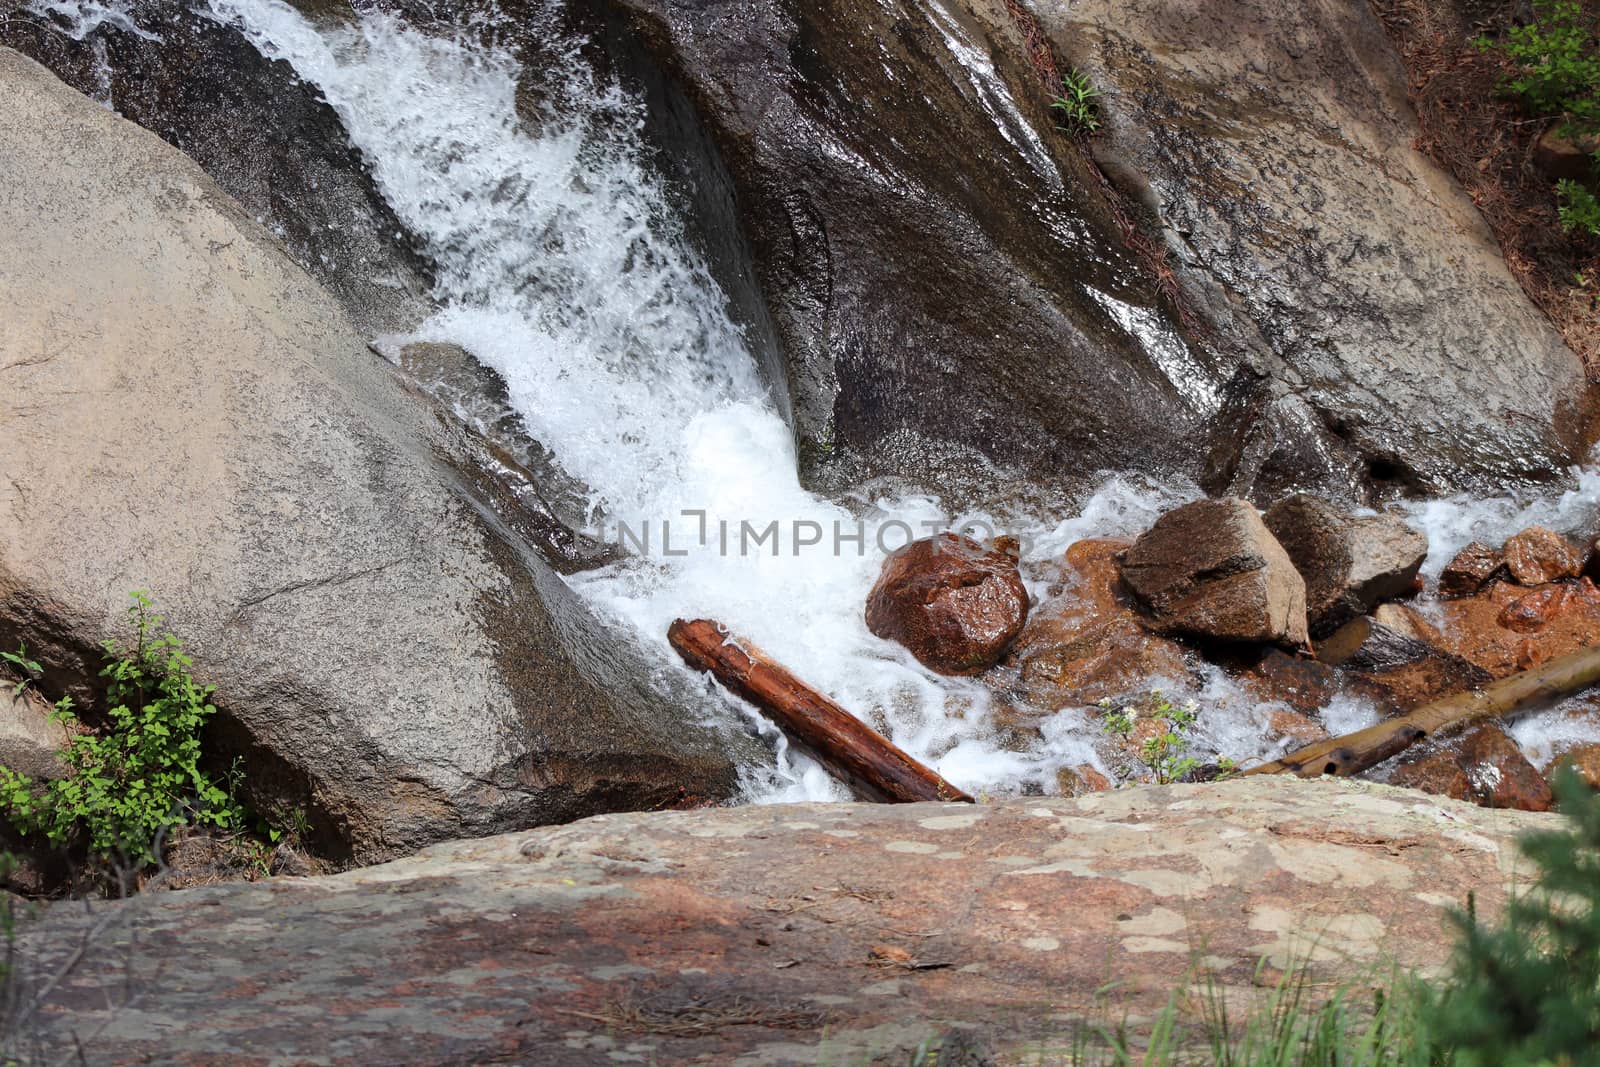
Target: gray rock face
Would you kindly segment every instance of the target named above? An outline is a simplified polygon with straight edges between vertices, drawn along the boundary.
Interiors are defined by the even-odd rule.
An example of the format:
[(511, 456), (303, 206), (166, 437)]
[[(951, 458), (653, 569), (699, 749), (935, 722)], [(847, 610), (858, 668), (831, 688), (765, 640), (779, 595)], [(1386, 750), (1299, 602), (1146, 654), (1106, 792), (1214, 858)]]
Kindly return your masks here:
[(1275, 540), (1249, 502), (1238, 498), (1199, 500), (1166, 513), (1120, 557), (1121, 578), (1152, 616), (1156, 627), (1163, 632), (1225, 641), (1276, 642), (1298, 647), (1307, 643), (1306, 584), (1281, 545)]
[(0, 20), (0, 45), (13, 47), (49, 67), (62, 80), (152, 132), (188, 155), (250, 214), (280, 238), (293, 259), (339, 298), (365, 335), (409, 329), (427, 312), (428, 266), (412, 252), (397, 220), (378, 194), (334, 111), (285, 64), (267, 61), (234, 30), (199, 12), (186, 0), (134, 0), (119, 6), (139, 29), (138, 33), (105, 25), (75, 40), (66, 15), (22, 11)]
[(1285, 550), (1305, 581), (1310, 635), (1321, 638), (1384, 601), (1407, 593), (1428, 553), (1428, 538), (1392, 515), (1356, 517), (1310, 494), (1296, 494), (1274, 504), (1263, 516), (1264, 524)]
[[(809, 478), (825, 486), (882, 471), (933, 482), (957, 480), (950, 472), (988, 461), (1059, 483), (1092, 478), (1097, 469), (1142, 469), (1205, 476), (1234, 467), (1248, 427), (1281, 418), (1268, 384), (1237, 357), (1188, 340), (1163, 314), (1155, 278), (1125, 245), (1120, 224), (1090, 161), (1056, 125), (1047, 88), (1003, 0), (934, 4), (870, 0), (588, 0), (646, 86), (667, 78), (702, 122), (716, 165), (681, 131), (665, 147), (692, 186), (732, 187), (725, 204), (736, 219), (703, 218), (703, 229), (743, 229), (751, 261), (724, 265), (723, 277), (756, 274), (783, 351)], [(1345, 457), (1295, 457), (1294, 474), (1311, 482), (1344, 481)], [(1308, 455), (1332, 439), (1316, 426), (1301, 427)]]
[(51, 718), (51, 708), (32, 687), (18, 689), (14, 683), (0, 679), (0, 765), (36, 779), (51, 779), (63, 776), (67, 771), (59, 756), (70, 738), (66, 726)]
[(1330, 982), (1375, 968), (1439, 966), (1453, 937), (1443, 911), (1474, 894), (1481, 916), (1497, 916), (1511, 886), (1528, 880), (1513, 843), (1520, 832), (1558, 827), (1557, 816), (1496, 811), (1361, 782), (1260, 777), (1209, 785), (1130, 789), (1075, 799), (1025, 798), (977, 805), (801, 805), (609, 816), (555, 829), (435, 847), (409, 860), (338, 876), (148, 894), (93, 911), (60, 905), (20, 934), (18, 960), (25, 983), (55, 970), (99, 923), (80, 964), (47, 998), (33, 1038), (45, 1063), (75, 1053), (74, 1030), (91, 1065), (236, 1063), (244, 1049), (261, 1062), (343, 1065), (524, 1063), (606, 1067), (617, 1062), (796, 1065), (912, 1062), (912, 1052), (950, 1025), (976, 1033), (997, 1063), (1038, 1063), (1039, 1049), (1067, 1048), (1070, 1028), (1053, 1013), (1093, 1011), (1096, 989), (1118, 982), (1109, 1022), (1156, 1013), (1192, 973), (1202, 948), (1212, 988), (1234, 1006), (1249, 997), (1259, 962), (1309, 961), (1311, 980)]
[[(1417, 134), (1398, 61), (1370, 10), (1347, 4), (1204, 3), (953, 0), (942, 2), (597, 0), (681, 87), (717, 147), (789, 367), (796, 418), (817, 478), (861, 462), (924, 478), (931, 444), (963, 447), (1000, 463), (1070, 480), (1108, 467), (1194, 474), (1207, 488), (1268, 500), (1301, 487), (1344, 498), (1555, 479), (1580, 452), (1588, 391), (1578, 360), (1520, 291), (1472, 204), (1447, 176), (1410, 147)], [(1083, 147), (1055, 129), (1051, 75), (1075, 63), (1103, 90), (1106, 131)], [(1165, 274), (1126, 243), (1117, 205), (1167, 254)], [(1172, 314), (1177, 292), (1197, 330)]]
[(673, 691), (599, 623), (530, 549), (499, 501), (467, 497), (472, 471), (450, 465), (468, 450), (368, 352), (339, 307), (195, 165), (159, 140), (67, 88), (34, 62), (3, 48), (0, 55), (0, 308), (0, 380), (9, 399), (0, 413), (0, 646), (24, 637), (50, 671), (43, 688), (85, 697), (103, 639), (120, 636), (128, 591), (147, 589), (194, 656), (197, 676), (218, 686), (216, 744), (245, 758), (253, 799), (278, 813), (303, 806), (330, 853), (374, 860), (436, 841), (628, 807), (694, 802), (732, 794), (744, 738), (703, 726), (705, 696)]
[[(1095, 149), (1111, 177), (1155, 212), (1186, 283), (1215, 319), (1259, 340), (1264, 369), (1362, 457), (1374, 482), (1432, 491), (1555, 477), (1580, 451), (1588, 393), (1579, 361), (1520, 290), (1476, 208), (1452, 180), (1412, 147), (1418, 132), (1401, 65), (1369, 5), (1330, 0), (1283, 4), (1253, 0), (1027, 0), (1062, 55), (1106, 90), (1105, 133)], [(1286, 439), (1272, 448), (1299, 448)]]

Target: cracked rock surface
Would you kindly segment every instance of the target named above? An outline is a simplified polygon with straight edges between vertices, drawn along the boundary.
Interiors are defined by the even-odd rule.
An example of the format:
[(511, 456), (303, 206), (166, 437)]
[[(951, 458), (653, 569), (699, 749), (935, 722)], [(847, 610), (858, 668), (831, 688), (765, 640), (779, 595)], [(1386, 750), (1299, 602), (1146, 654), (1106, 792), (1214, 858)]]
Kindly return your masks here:
[(1475, 892), (1480, 915), (1496, 915), (1515, 879), (1528, 880), (1513, 841), (1521, 831), (1558, 825), (1557, 816), (1491, 810), (1369, 783), (1252, 778), (1227, 782), (968, 805), (798, 805), (598, 816), (572, 825), (437, 846), (409, 859), (335, 876), (148, 894), (125, 903), (57, 906), (21, 934), (25, 973), (51, 974), (92, 934), (82, 961), (49, 997), (35, 1037), (54, 1050), (82, 1037), (88, 1063), (254, 1064), (703, 1063), (723, 1065), (908, 1062), (904, 1054), (950, 1027), (968, 1028), (1001, 1057), (1062, 1035), (1107, 983), (1118, 982), (1117, 1012), (1152, 1013), (1199, 959), (1230, 997), (1248, 997), (1257, 965), (1310, 959), (1313, 979), (1391, 963), (1428, 968), (1443, 963), (1452, 939), (1443, 912)]

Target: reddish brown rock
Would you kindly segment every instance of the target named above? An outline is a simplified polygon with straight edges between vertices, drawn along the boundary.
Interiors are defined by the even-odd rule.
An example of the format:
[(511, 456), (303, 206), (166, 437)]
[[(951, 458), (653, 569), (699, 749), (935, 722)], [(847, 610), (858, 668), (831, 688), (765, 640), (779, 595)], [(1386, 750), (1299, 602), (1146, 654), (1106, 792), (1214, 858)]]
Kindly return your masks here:
[(1273, 709), (1268, 716), (1268, 729), (1272, 737), (1286, 741), (1296, 747), (1308, 745), (1328, 737), (1329, 733), (1320, 723), (1305, 715), (1284, 709)]
[(1070, 704), (1089, 705), (1106, 698), (1121, 700), (1147, 688), (1151, 678), (1181, 679), (1190, 675), (1189, 653), (1173, 640), (1148, 632), (1120, 584), (1116, 555), (1129, 546), (1127, 540), (1089, 539), (1072, 544), (1061, 563), (1061, 580), (1035, 610), (1000, 666), (1010, 669), (996, 673), (996, 682), (1006, 685), (1005, 699), (1028, 708), (1030, 714), (1053, 711)]
[(1429, 548), (1427, 538), (1392, 515), (1354, 516), (1317, 497), (1300, 492), (1277, 502), (1262, 517), (1264, 524), (1282, 546), (1305, 581), (1309, 629), (1312, 636), (1324, 636), (1383, 601), (1409, 594)]
[(1288, 556), (1248, 501), (1237, 498), (1199, 500), (1166, 513), (1121, 556), (1121, 577), (1151, 617), (1153, 626), (1162, 632), (1232, 642), (1278, 643), (1297, 648), (1308, 644), (1305, 583)]
[(1553, 775), (1559, 766), (1570, 766), (1591, 788), (1600, 789), (1600, 744), (1588, 744), (1576, 747), (1560, 755), (1547, 770), (1547, 775)]
[[(1441, 622), (1438, 628), (1440, 644), (1446, 651), (1474, 663), (1497, 678), (1600, 643), (1600, 592), (1586, 578), (1570, 586), (1565, 596), (1542, 596), (1533, 603), (1515, 607), (1529, 595), (1528, 590), (1508, 582), (1495, 582), (1473, 596), (1440, 602)], [(1522, 630), (1504, 625), (1511, 622)]]
[(1468, 596), (1475, 594), (1501, 571), (1505, 564), (1504, 553), (1486, 543), (1474, 541), (1462, 549), (1442, 570), (1438, 582), (1438, 589), (1441, 596), (1448, 598)]
[(1534, 590), (1508, 603), (1497, 617), (1497, 622), (1501, 627), (1520, 633), (1531, 633), (1542, 629), (1562, 613), (1573, 593), (1573, 586), (1561, 584), (1552, 584)]
[(1536, 586), (1568, 578), (1576, 578), (1581, 574), (1585, 560), (1582, 550), (1569, 539), (1547, 528), (1533, 526), (1505, 541), (1504, 552), (1506, 567), (1515, 581), (1524, 586)]
[(993, 666), (1024, 627), (1030, 603), (1014, 557), (1003, 549), (988, 549), (967, 538), (948, 533), (911, 543), (888, 557), (866, 603), (866, 622), (875, 635), (901, 643), (927, 668), (946, 675), (971, 675)]
[(1554, 800), (1546, 779), (1534, 768), (1504, 729), (1492, 721), (1470, 729), (1460, 740), (1430, 747), (1396, 768), (1389, 780), (1391, 784), (1474, 802), (1484, 807), (1530, 811), (1548, 811)]
[(1433, 749), (1402, 762), (1388, 778), (1389, 784), (1458, 800), (1472, 800), (1471, 784), (1455, 753), (1447, 750)]
[(1471, 730), (1462, 740), (1460, 758), (1473, 789), (1473, 798), (1483, 806), (1530, 811), (1547, 811), (1554, 801), (1548, 783), (1531, 764), (1508, 734), (1498, 724), (1490, 723)]
[(1289, 655), (1278, 649), (1269, 649), (1253, 662), (1234, 673), (1230, 672), (1233, 679), (1254, 702), (1280, 704), (1303, 716), (1314, 716), (1346, 687), (1346, 679), (1334, 668), (1317, 660)]
[(1057, 781), (1061, 795), (1070, 797), (1084, 795), (1088, 793), (1108, 791), (1113, 787), (1113, 783), (1104, 774), (1087, 764), (1081, 764), (1074, 768), (1062, 768), (1057, 773)]

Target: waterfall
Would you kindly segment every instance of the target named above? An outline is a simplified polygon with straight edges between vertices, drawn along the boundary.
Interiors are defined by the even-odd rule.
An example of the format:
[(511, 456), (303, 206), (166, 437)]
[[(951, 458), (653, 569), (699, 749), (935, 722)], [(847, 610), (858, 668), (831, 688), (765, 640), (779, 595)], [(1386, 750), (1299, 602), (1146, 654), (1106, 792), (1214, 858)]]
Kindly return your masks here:
[[(642, 138), (643, 103), (616, 84), (599, 80), (557, 31), (554, 10), (517, 33), (539, 42), (539, 103), (518, 113), (518, 83), (531, 73), (492, 20), (439, 36), (378, 10), (344, 25), (315, 25), (282, 0), (201, 0), (214, 18), (238, 29), (265, 57), (286, 62), (334, 108), (389, 205), (436, 265), (436, 314), (404, 339), (458, 343), (502, 376), (523, 423), (566, 473), (589, 489), (592, 521), (642, 550), (616, 564), (567, 579), (591, 604), (665, 663), (677, 663), (664, 635), (674, 617), (715, 617), (880, 729), (957, 786), (975, 794), (1054, 789), (1058, 767), (1100, 764), (1084, 709), (1059, 708), (1041, 721), (1040, 740), (1022, 752), (1008, 748), (995, 724), (996, 701), (981, 681), (939, 677), (866, 629), (862, 608), (886, 550), (935, 528), (1013, 532), (1028, 539), (1031, 560), (1050, 560), (1080, 537), (1136, 535), (1167, 509), (1198, 494), (1195, 487), (1112, 473), (1067, 516), (953, 513), (938, 498), (905, 484), (846, 501), (821, 499), (799, 485), (793, 438), (709, 269), (686, 232)], [(1471, 537), (1502, 537), (1534, 520), (1570, 527), (1595, 519), (1600, 475), (1584, 472), (1576, 489), (1557, 499), (1528, 501), (1454, 499), (1409, 505), (1409, 516), (1431, 536), (1431, 573)], [(1238, 760), (1269, 755), (1258, 714), (1225, 710), (1202, 720), (1199, 742)], [(758, 788), (756, 800), (831, 799), (844, 794), (820, 768), (780, 750), (779, 767)], [(121, 7), (51, 0), (45, 5), (86, 34), (99, 25), (140, 33)], [(1187, 377), (1183, 343), (1114, 301), (1107, 309), (1159, 350), (1175, 379)], [(1150, 680), (1235, 709), (1247, 704), (1218, 670), (1196, 691), (1188, 680)], [(1537, 716), (1519, 728), (1519, 739), (1536, 746), (1565, 729)], [(1347, 699), (1329, 713), (1352, 727), (1372, 717), (1371, 708)], [(1047, 574), (1024, 572), (1036, 601), (1045, 595)], [(1192, 396), (1198, 411), (1215, 412), (1217, 396)]]

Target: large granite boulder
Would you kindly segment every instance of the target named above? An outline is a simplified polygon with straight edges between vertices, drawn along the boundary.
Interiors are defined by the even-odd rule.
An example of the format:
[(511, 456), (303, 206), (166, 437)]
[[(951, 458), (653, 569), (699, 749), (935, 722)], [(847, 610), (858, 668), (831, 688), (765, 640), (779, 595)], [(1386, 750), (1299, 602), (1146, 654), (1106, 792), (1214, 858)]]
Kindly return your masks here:
[(1305, 580), (1310, 634), (1320, 639), (1383, 602), (1409, 592), (1428, 553), (1428, 538), (1394, 515), (1355, 516), (1315, 496), (1297, 493), (1274, 504), (1262, 515), (1265, 525), (1281, 545)]
[(1120, 556), (1121, 578), (1150, 615), (1158, 631), (1218, 641), (1280, 643), (1296, 648), (1307, 645), (1306, 584), (1281, 545), (1275, 540), (1250, 502), (1237, 498), (1197, 500), (1165, 514)]
[[(1298, 487), (1344, 497), (1557, 479), (1582, 453), (1588, 389), (1579, 361), (1516, 284), (1475, 207), (1453, 180), (1412, 147), (1418, 133), (1399, 60), (1369, 7), (1322, 0), (1308, 4), (1187, 0), (954, 0), (934, 5), (895, 0), (588, 0), (612, 17), (613, 37), (656, 63), (640, 79), (681, 89), (673, 121), (692, 108), (715, 152), (667, 147), (747, 234), (750, 260), (723, 273), (758, 277), (789, 364), (796, 419), (817, 476), (855, 456), (898, 473), (931, 478), (929, 441), (1069, 480), (1114, 467), (1195, 474), (1207, 489), (1269, 499)], [(1085, 143), (1059, 131), (1047, 105), (1072, 65), (1102, 90), (1103, 132)]]
[(1478, 210), (1455, 182), (1414, 147), (1419, 134), (1402, 65), (1370, 6), (1325, 0), (1286, 5), (1253, 0), (1029, 0), (1060, 54), (1108, 91), (1104, 137), (1095, 150), (1115, 182), (1142, 197), (1159, 218), (1169, 248), (1217, 313), (1244, 319), (1270, 351), (1268, 374), (1291, 387), (1330, 429), (1364, 457), (1374, 480), (1428, 491), (1558, 477), (1566, 462), (1581, 456), (1588, 391), (1579, 361), (1514, 280)]
[(413, 858), (344, 875), (154, 893), (94, 910), (59, 905), (21, 933), (16, 957), (25, 995), (76, 951), (83, 958), (33, 1017), (42, 1062), (81, 1055), (90, 1064), (211, 1064), (240, 1061), (339, 1065), (531, 1063), (605, 1067), (621, 1062), (791, 1065), (909, 1063), (948, 1027), (970, 1033), (992, 1058), (939, 1059), (940, 1063), (1036, 1063), (1040, 1048), (1062, 1048), (1080, 1014), (1108, 1024), (1154, 1015), (1183, 984), (1238, 1006), (1272, 969), (1304, 961), (1315, 989), (1380, 968), (1442, 966), (1456, 935), (1444, 912), (1474, 897), (1479, 915), (1493, 918), (1528, 870), (1517, 861), (1516, 835), (1561, 825), (1556, 816), (1496, 811), (1368, 783), (1267, 776), (1206, 785), (1121, 790), (1078, 798), (1021, 798), (979, 805), (802, 805), (605, 816), (570, 826), (435, 847)]
[(102, 639), (119, 636), (129, 590), (148, 590), (194, 657), (196, 674), (218, 687), (215, 746), (244, 757), (251, 798), (272, 813), (304, 808), (325, 851), (369, 861), (448, 837), (486, 833), (625, 807), (702, 802), (734, 793), (744, 736), (707, 728), (703, 693), (663, 693), (649, 666), (602, 626), (537, 556), (497, 501), (466, 496), (473, 479), (449, 461), (463, 452), (451, 431), (374, 359), (335, 301), (287, 258), (282, 247), (180, 153), (62, 84), (35, 62), (0, 48), (0, 355), (0, 622), (0, 647), (23, 639), (50, 670), (42, 687), (87, 699)]
[(377, 190), (333, 109), (286, 64), (265, 59), (239, 32), (185, 0), (135, 0), (96, 11), (94, 5), (35, 5), (0, 19), (0, 46), (10, 46), (43, 63), (68, 84), (156, 134), (197, 162), (244, 210), (278, 237), (291, 257), (339, 299), (364, 335), (409, 329), (426, 313), (429, 265), (414, 253), (403, 229)]

